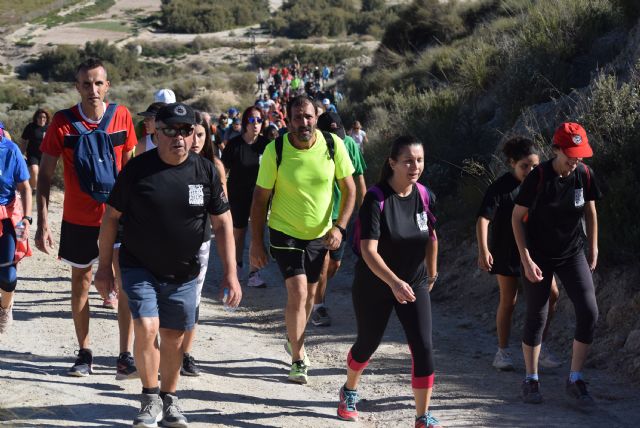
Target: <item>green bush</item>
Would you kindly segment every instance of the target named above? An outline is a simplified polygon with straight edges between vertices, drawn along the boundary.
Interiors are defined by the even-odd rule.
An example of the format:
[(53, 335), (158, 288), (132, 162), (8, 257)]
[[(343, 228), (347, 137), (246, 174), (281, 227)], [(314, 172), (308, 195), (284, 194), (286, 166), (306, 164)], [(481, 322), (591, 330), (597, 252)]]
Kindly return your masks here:
[(258, 23), (268, 9), (268, 0), (235, 0), (228, 4), (221, 2), (195, 2), (191, 0), (162, 0), (161, 17), (162, 28), (167, 31), (181, 33), (200, 33), (215, 32)]
[(256, 66), (268, 67), (274, 64), (289, 64), (293, 63), (296, 57), (301, 64), (336, 64), (348, 58), (351, 58), (366, 54), (366, 48), (358, 47), (354, 47), (347, 45), (336, 45), (329, 48), (314, 48), (307, 46), (297, 45), (292, 48), (273, 55), (262, 55), (256, 58)]

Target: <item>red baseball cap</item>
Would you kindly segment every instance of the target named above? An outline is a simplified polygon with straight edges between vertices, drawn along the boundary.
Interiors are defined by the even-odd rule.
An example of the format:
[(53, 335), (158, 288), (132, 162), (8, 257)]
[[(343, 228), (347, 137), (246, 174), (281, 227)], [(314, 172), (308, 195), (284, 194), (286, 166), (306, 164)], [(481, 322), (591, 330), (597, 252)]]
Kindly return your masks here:
[(580, 124), (571, 122), (564, 122), (556, 130), (553, 137), (553, 144), (559, 147), (567, 157), (574, 158), (588, 158), (593, 156), (593, 151), (588, 142), (586, 132)]

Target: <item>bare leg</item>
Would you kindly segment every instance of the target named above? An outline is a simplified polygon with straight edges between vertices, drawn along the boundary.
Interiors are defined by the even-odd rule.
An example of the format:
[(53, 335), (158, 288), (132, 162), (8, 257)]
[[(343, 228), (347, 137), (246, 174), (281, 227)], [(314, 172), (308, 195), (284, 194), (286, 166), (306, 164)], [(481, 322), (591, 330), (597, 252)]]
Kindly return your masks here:
[(590, 346), (591, 345), (574, 340), (573, 343), (573, 350), (571, 364), (571, 371), (582, 371), (582, 369), (586, 360)]
[(1, 297), (0, 301), (0, 305), (3, 309), (7, 309), (12, 306), (14, 297), (15, 291), (9, 292), (2, 290), (0, 292)]
[(39, 172), (39, 165), (34, 164), (34, 165), (29, 166), (30, 178), (29, 180), (31, 188), (34, 190), (36, 189), (38, 172)]
[(88, 296), (92, 278), (92, 272), (91, 267), (83, 268), (72, 267), (72, 276), (71, 280), (72, 290), (71, 302), (72, 314), (78, 343), (80, 348), (84, 349), (89, 347), (89, 324), (90, 314)]
[(119, 353), (127, 352), (131, 352), (131, 346), (133, 339), (133, 323), (131, 313), (128, 304), (128, 298), (122, 287), (122, 280), (119, 262), (119, 249), (115, 248), (113, 255), (113, 266), (116, 286), (118, 291), (118, 307), (117, 314), (119, 333)]
[(161, 385), (161, 391), (174, 393), (176, 390), (183, 358), (181, 350), (184, 333), (184, 331), (170, 329), (160, 328), (160, 363)]
[(189, 353), (191, 352), (193, 346), (193, 342), (195, 338), (195, 334), (197, 325), (196, 323), (192, 329), (184, 332), (184, 337), (182, 343), (182, 354)]
[(532, 347), (522, 343), (523, 355), (527, 374), (538, 374), (538, 361), (541, 345), (539, 345)]
[(363, 370), (357, 371), (352, 369), (348, 367), (347, 370), (347, 380), (345, 384), (346, 388), (352, 390), (356, 390), (360, 381)]
[(413, 391), (415, 400), (416, 412), (416, 416), (421, 416), (427, 413), (429, 406), (432, 393), (432, 388), (427, 388), (419, 389), (413, 388)]
[(508, 347), (513, 313), (517, 298), (517, 293), (518, 281), (517, 277), (513, 277), (501, 275), (497, 275), (500, 293), (500, 297), (498, 309), (496, 315), (496, 322), (499, 348), (504, 349)]
[(311, 302), (308, 298), (309, 295), (308, 290), (307, 280), (305, 275), (296, 275), (285, 280), (285, 284), (287, 289), (287, 303), (285, 309), (285, 321), (288, 338), (291, 344), (292, 352), (292, 361), (298, 361), (303, 359), (304, 351), (304, 335), (305, 327), (309, 317), (312, 306)]
[(155, 317), (147, 317), (134, 320), (134, 330), (135, 334), (134, 347), (134, 356), (143, 387), (148, 388), (153, 388), (158, 386), (158, 372), (160, 364), (160, 354), (158, 346), (157, 337), (159, 326), (159, 318)]

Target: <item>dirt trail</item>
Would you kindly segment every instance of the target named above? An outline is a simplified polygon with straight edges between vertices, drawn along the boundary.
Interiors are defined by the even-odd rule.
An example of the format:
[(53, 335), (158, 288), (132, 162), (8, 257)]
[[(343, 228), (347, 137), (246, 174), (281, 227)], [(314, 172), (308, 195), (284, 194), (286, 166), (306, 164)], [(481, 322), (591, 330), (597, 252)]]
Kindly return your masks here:
[[(412, 426), (413, 408), (410, 383), (410, 357), (399, 325), (393, 316), (383, 342), (365, 373), (361, 388), (361, 422), (349, 424), (335, 418), (337, 390), (344, 380), (346, 354), (354, 339), (355, 327), (350, 298), (353, 259), (349, 256), (338, 276), (330, 285), (328, 300), (334, 324), (326, 328), (309, 327), (307, 345), (312, 362), (310, 385), (302, 386), (287, 383), (288, 358), (283, 349), (283, 312), (285, 293), (275, 265), (271, 264), (265, 272), (271, 287), (261, 290), (244, 288), (245, 296), (240, 311), (225, 313), (216, 298), (219, 272), (217, 257), (213, 256), (206, 284), (194, 353), (204, 372), (199, 378), (181, 378), (178, 392), (192, 426), (285, 427), (391, 427)], [(91, 333), (95, 358), (95, 375), (82, 379), (68, 377), (64, 374), (74, 359), (75, 339), (69, 304), (68, 268), (53, 258), (37, 252), (20, 266), (13, 327), (0, 340), (0, 425), (28, 427), (37, 426), (129, 426), (138, 406), (139, 380), (114, 381), (118, 334), (114, 311), (102, 309), (96, 292), (91, 293), (92, 314)], [(640, 418), (640, 389), (599, 370), (586, 371), (600, 408), (590, 415), (569, 408), (563, 397), (563, 380), (569, 366), (541, 373), (546, 402), (538, 406), (522, 404), (517, 397), (522, 365), (514, 373), (497, 373), (490, 366), (495, 340), (492, 333), (474, 328), (474, 321), (463, 314), (452, 314), (436, 300), (434, 304), (434, 332), (436, 379), (432, 410), (447, 426), (518, 427), (600, 427), (636, 427)], [(55, 192), (51, 206), (51, 220), (55, 234), (59, 230), (62, 194)], [(442, 259), (441, 271), (447, 271), (448, 260)], [(446, 279), (437, 286), (447, 287)]]

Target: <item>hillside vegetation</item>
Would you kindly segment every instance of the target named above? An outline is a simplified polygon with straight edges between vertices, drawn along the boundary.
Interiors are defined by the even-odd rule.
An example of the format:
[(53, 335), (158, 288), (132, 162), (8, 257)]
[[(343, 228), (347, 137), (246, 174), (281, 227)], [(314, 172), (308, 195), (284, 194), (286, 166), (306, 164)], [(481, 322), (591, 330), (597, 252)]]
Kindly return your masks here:
[(235, 0), (231, 2), (208, 2), (204, 1), (196, 2), (192, 0), (162, 0), (161, 13), (162, 28), (166, 31), (180, 33), (202, 33), (215, 32), (258, 23), (268, 12), (268, 0)]

